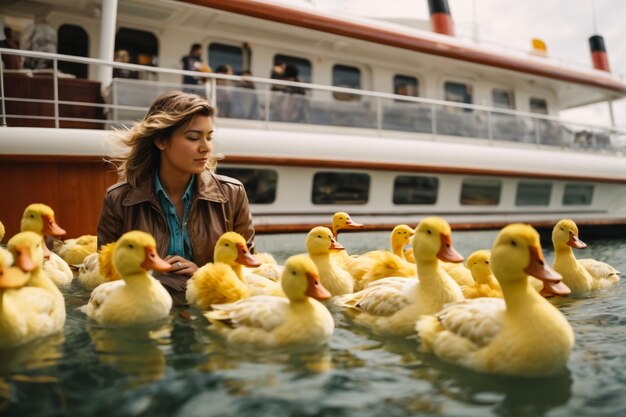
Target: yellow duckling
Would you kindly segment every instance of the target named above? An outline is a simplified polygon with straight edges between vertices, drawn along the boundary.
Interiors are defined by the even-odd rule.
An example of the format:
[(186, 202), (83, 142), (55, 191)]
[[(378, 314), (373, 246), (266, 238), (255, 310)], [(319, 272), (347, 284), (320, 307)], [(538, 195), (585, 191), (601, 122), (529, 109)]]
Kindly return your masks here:
[[(335, 240), (338, 241), (338, 235), (341, 230), (353, 230), (363, 228), (364, 224), (357, 223), (352, 220), (348, 213), (344, 212), (337, 212), (332, 216), (331, 229), (332, 233)], [(332, 251), (330, 254), (330, 258), (340, 267), (346, 269), (353, 260), (345, 249), (340, 251)]]
[(12, 237), (8, 243), (8, 248), (15, 260), (16, 264), (23, 272), (19, 273), (13, 268), (5, 268), (0, 285), (0, 347), (17, 346), (38, 338), (47, 336), (62, 330), (65, 322), (66, 314), (64, 298), (59, 290), (46, 275), (42, 267), (44, 260), (44, 244), (41, 236), (33, 232), (21, 232)]
[(214, 263), (208, 263), (197, 270), (187, 283), (186, 298), (189, 304), (204, 310), (209, 310), (213, 304), (219, 304), (230, 303), (250, 296), (254, 294), (270, 294), (277, 295), (281, 293), (278, 283), (257, 275), (252, 274), (244, 275), (242, 267), (258, 267), (261, 263), (250, 254), (244, 237), (235, 232), (226, 232), (219, 238), (214, 251)]
[(337, 298), (335, 303), (344, 309), (345, 313), (357, 323), (370, 329), (379, 335), (407, 336), (414, 332), (416, 320), (423, 314), (432, 314), (440, 310), (445, 304), (464, 299), (461, 290), (454, 280), (441, 268), (439, 260), (451, 262), (460, 262), (464, 259), (452, 246), (450, 225), (443, 219), (438, 217), (427, 217), (418, 224), (412, 243), (418, 278), (385, 278), (372, 283), (362, 291)]
[(82, 264), (87, 256), (97, 252), (97, 236), (93, 235), (85, 235), (72, 239), (66, 239), (61, 246), (57, 249), (55, 251), (58, 255), (70, 265), (78, 265)]
[[(606, 264), (592, 259), (586, 260), (577, 260), (574, 255), (572, 248), (585, 248), (587, 245), (578, 238), (578, 227), (572, 220), (564, 219), (557, 223), (553, 229), (552, 236), (552, 240), (555, 251), (555, 258), (553, 264), (554, 269), (563, 276), (563, 282), (575, 293), (579, 293), (604, 288), (616, 284), (620, 279), (620, 275), (618, 271)], [(607, 272), (599, 272), (603, 270)]]
[[(0, 256), (4, 257), (5, 265), (12, 265), (13, 263), (13, 258), (10, 252), (4, 248), (5, 247), (0, 246)], [(1, 221), (0, 222), (0, 241), (1, 243), (5, 235), (5, 228)]]
[(294, 345), (304, 345), (309, 346), (327, 343), (334, 330), (334, 321), (326, 307), (317, 300), (324, 300), (331, 296), (320, 282), (315, 264), (305, 255), (296, 255), (287, 259), (281, 281), (282, 289), (287, 297), (265, 296), (255, 296), (229, 304), (213, 306), (214, 311), (204, 314), (212, 324), (215, 331), (226, 336), (227, 340), (234, 344), (242, 344), (260, 347), (278, 347)]
[[(49, 206), (42, 204), (31, 204), (25, 210), (21, 222), (21, 231), (31, 231), (43, 236), (46, 234), (57, 237), (66, 233), (55, 221), (54, 211)], [(65, 290), (69, 288), (74, 278), (72, 271), (67, 263), (58, 255), (49, 251), (44, 242), (44, 270), (49, 278), (61, 289)]]
[(492, 269), (502, 288), (505, 300), (494, 298), (482, 298), (451, 304), (436, 314), (423, 317), (419, 320), (416, 327), (423, 351), (432, 351), (442, 360), (481, 372), (521, 376), (538, 376), (556, 374), (564, 369), (574, 342), (574, 334), (571, 326), (559, 310), (542, 297), (529, 285), (527, 276), (531, 275), (542, 280), (555, 292), (564, 287), (561, 282), (561, 276), (550, 268), (544, 260), (538, 233), (529, 225), (513, 224), (502, 229), (495, 240), (491, 253)]
[(165, 272), (171, 269), (171, 265), (159, 257), (156, 250), (156, 242), (150, 234), (140, 231), (132, 231), (124, 234), (116, 243), (112, 254), (114, 267), (122, 277), (122, 280), (103, 283), (93, 290), (89, 302), (80, 308), (87, 316), (101, 324), (114, 325), (126, 325), (143, 324), (163, 319), (168, 316), (172, 305), (172, 298), (159, 281), (149, 275), (147, 271), (152, 270)]
[(354, 280), (350, 274), (331, 260), (331, 251), (342, 250), (346, 249), (342, 245), (337, 242), (329, 228), (321, 226), (312, 229), (308, 234), (306, 240), (307, 253), (317, 267), (322, 285), (329, 291), (332, 296), (347, 294), (354, 292)]
[(352, 257), (351, 261), (346, 264), (345, 269), (352, 275), (355, 282), (355, 290), (361, 290), (370, 283), (381, 278), (396, 276), (397, 277), (408, 277), (415, 276), (415, 265), (406, 261), (403, 249), (410, 241), (415, 232), (412, 228), (407, 225), (402, 224), (396, 226), (392, 231), (390, 237), (391, 252), (384, 250), (376, 250), (368, 252), (356, 257)]
[(480, 250), (471, 254), (467, 259), (466, 264), (472, 275), (474, 282), (469, 285), (461, 285), (461, 289), (465, 298), (470, 299), (484, 297), (503, 298), (502, 290), (499, 283), (495, 278), (491, 269), (490, 262), (490, 250)]
[(2, 241), (4, 237), (6, 232), (5, 227), (1, 221), (0, 222), (0, 242)]
[(115, 247), (115, 243), (110, 243), (101, 247), (99, 252), (88, 255), (84, 260), (78, 271), (78, 280), (82, 287), (91, 291), (103, 283), (123, 279), (113, 265), (113, 251)]

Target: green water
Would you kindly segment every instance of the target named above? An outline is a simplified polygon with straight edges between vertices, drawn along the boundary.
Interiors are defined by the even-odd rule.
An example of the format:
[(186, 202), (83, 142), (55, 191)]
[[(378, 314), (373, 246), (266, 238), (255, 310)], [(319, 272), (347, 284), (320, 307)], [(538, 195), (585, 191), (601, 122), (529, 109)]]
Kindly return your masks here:
[[(68, 316), (64, 333), (16, 349), (0, 352), (0, 416), (230, 416), (332, 416), (385, 417), (418, 415), (467, 416), (626, 416), (626, 311), (624, 282), (615, 287), (583, 298), (558, 300), (556, 304), (570, 321), (576, 334), (576, 344), (569, 361), (568, 371), (558, 377), (526, 379), (481, 375), (442, 363), (430, 355), (419, 353), (413, 339), (378, 339), (353, 326), (340, 314), (335, 315), (337, 328), (328, 347), (308, 352), (257, 352), (227, 346), (209, 331), (205, 320), (179, 306), (173, 310), (168, 323), (152, 328), (110, 330), (90, 323), (75, 308), (88, 301), (88, 294), (75, 287), (66, 297)], [(626, 271), (626, 240), (588, 240), (589, 247), (576, 255), (607, 261), (622, 271)], [(304, 252), (304, 234), (275, 236), (258, 236), (258, 249), (273, 253), (280, 262), (291, 254)], [(388, 232), (343, 234), (339, 238), (352, 254), (388, 246)], [(466, 257), (474, 250), (491, 247), (495, 232), (454, 232), (454, 246)], [(552, 262), (552, 248), (544, 247), (547, 259)]]

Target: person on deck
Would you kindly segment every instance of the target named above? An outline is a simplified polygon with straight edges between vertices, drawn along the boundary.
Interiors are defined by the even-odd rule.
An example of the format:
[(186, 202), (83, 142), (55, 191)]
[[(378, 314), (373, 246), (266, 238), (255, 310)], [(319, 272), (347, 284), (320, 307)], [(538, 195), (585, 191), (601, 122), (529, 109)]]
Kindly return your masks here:
[(213, 173), (219, 156), (213, 154), (213, 122), (216, 110), (205, 98), (179, 91), (163, 93), (153, 102), (144, 118), (129, 130), (120, 132), (118, 136), (122, 151), (111, 160), (116, 164), (121, 181), (106, 191), (98, 226), (98, 247), (113, 242), (130, 230), (141, 230), (151, 233), (156, 238), (158, 254), (172, 264), (170, 273), (156, 276), (171, 293), (184, 293), (187, 279), (201, 266), (212, 261), (215, 244), (222, 233), (236, 231), (245, 238), (249, 247), (253, 252), (255, 235), (247, 195), (240, 181)]

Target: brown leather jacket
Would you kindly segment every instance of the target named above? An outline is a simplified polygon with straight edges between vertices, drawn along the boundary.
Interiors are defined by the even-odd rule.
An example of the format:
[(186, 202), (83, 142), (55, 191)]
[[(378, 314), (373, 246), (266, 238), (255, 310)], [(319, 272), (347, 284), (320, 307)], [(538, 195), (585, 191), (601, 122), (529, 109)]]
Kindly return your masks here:
[[(212, 261), (215, 244), (222, 234), (229, 231), (236, 231), (245, 238), (251, 251), (254, 250), (254, 230), (247, 196), (241, 182), (229, 177), (217, 175), (208, 171), (196, 176), (196, 188), (187, 223), (194, 261), (200, 267)], [(169, 248), (169, 232), (165, 217), (154, 189), (154, 181), (152, 179), (132, 188), (124, 181), (110, 187), (106, 193), (98, 226), (98, 247), (117, 240), (127, 231), (141, 230), (151, 233), (155, 238), (159, 255), (165, 258)]]

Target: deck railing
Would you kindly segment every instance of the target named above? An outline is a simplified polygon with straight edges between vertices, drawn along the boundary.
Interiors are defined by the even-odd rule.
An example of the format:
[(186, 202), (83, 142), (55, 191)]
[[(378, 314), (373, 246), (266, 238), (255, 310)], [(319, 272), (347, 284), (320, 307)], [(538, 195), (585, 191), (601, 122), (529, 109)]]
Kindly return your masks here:
[[(483, 139), (490, 143), (515, 142), (541, 146), (608, 151), (626, 151), (626, 132), (604, 126), (567, 122), (551, 116), (476, 105), (331, 86), (318, 85), (255, 77), (246, 77), (126, 64), (95, 59), (0, 48), (0, 56), (6, 54), (49, 59), (51, 68), (44, 70), (0, 70), (0, 100), (3, 126), (32, 126), (105, 128), (134, 121), (142, 117), (153, 100), (160, 93), (174, 89), (181, 89), (205, 96), (218, 107), (219, 117), (239, 121), (242, 127), (270, 128), (277, 123), (288, 124), (291, 129), (305, 129), (311, 125), (358, 129), (383, 136), (394, 134), (426, 136), (433, 140), (460, 137)], [(141, 73), (144, 79), (115, 78), (103, 89), (98, 81), (75, 79), (58, 70), (65, 63), (122, 68)], [(190, 75), (205, 81), (198, 85), (181, 84), (183, 75)]]

